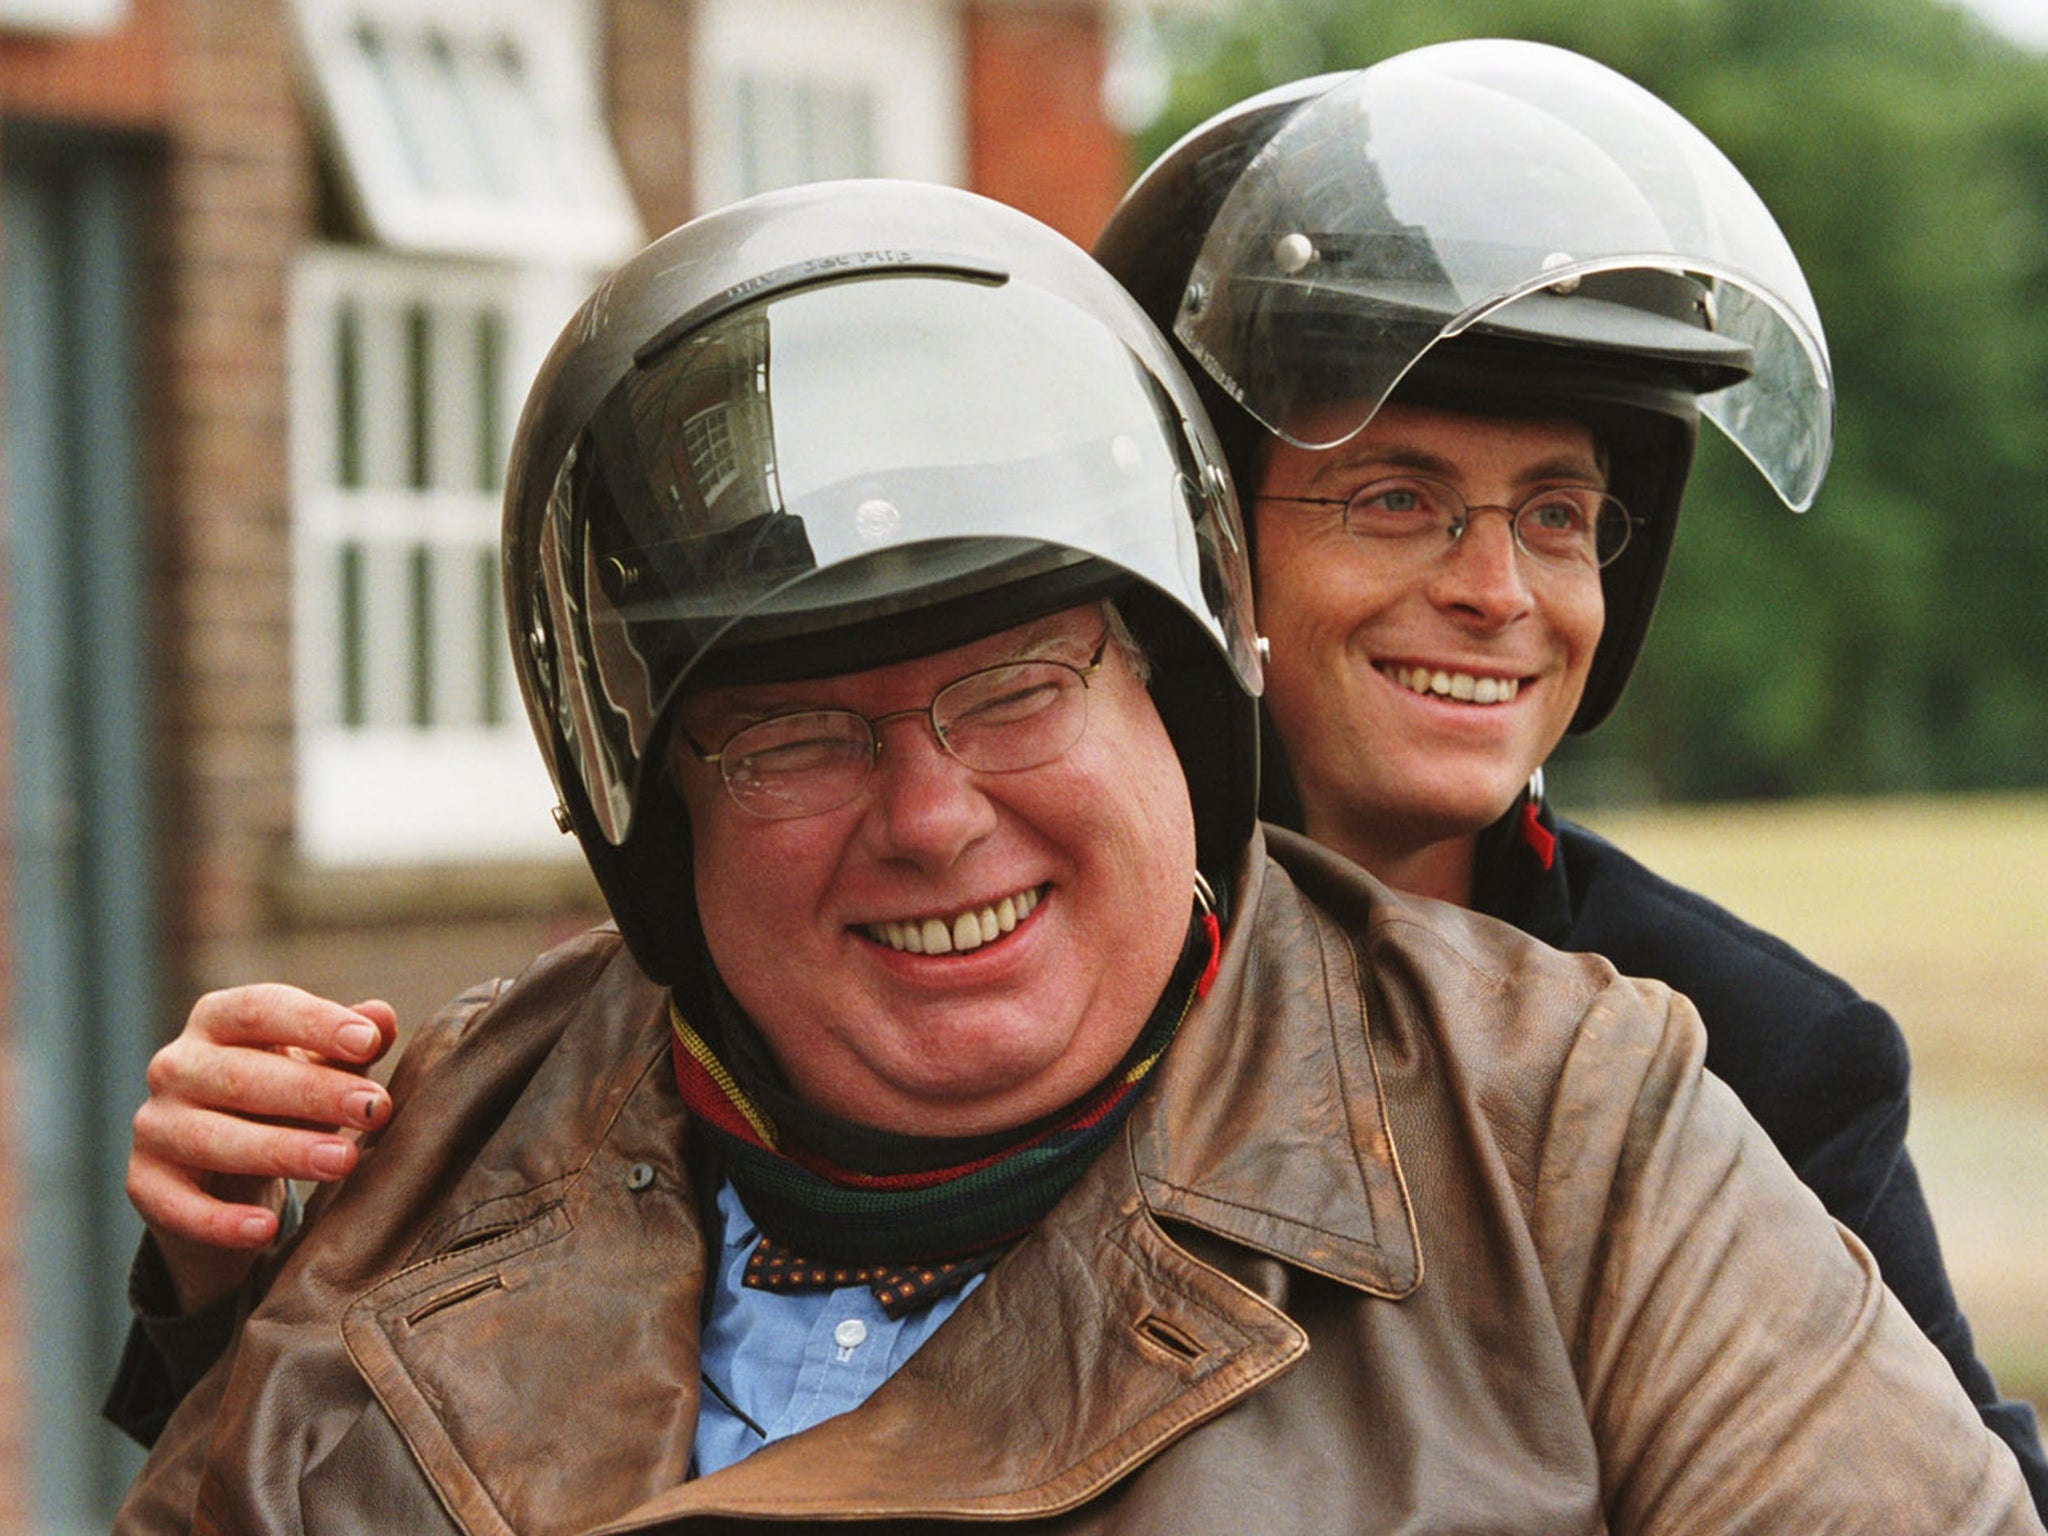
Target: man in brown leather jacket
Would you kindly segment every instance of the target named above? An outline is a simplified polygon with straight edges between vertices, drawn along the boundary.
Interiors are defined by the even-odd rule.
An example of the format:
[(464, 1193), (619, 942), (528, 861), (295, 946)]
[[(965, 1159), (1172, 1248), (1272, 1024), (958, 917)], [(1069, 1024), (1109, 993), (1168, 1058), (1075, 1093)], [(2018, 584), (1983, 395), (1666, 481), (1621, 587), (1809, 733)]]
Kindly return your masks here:
[[(946, 189), (866, 184), (776, 194), (687, 225), (620, 270), (573, 321), (534, 386), (507, 487), (506, 582), (518, 668), (562, 804), (618, 919), (422, 1025), (390, 1083), (352, 1115), (376, 1134), (244, 1277), (229, 1351), (172, 1415), (118, 1522), (119, 1532), (559, 1532), (1020, 1522), (1055, 1531), (2040, 1531), (2009, 1453), (1984, 1430), (1947, 1368), (1701, 1060), (1698, 1018), (1677, 996), (1456, 909), (1395, 896), (1334, 854), (1254, 827), (1257, 663), (1238, 520), (1214, 440), (1159, 336), (1080, 253), (1015, 213)], [(208, 1016), (389, 1023), (279, 989), (254, 989), (203, 1004)], [(203, 1099), (191, 1052), (170, 1050), (153, 1091)], [(181, 1298), (209, 1290), (170, 1246)]]

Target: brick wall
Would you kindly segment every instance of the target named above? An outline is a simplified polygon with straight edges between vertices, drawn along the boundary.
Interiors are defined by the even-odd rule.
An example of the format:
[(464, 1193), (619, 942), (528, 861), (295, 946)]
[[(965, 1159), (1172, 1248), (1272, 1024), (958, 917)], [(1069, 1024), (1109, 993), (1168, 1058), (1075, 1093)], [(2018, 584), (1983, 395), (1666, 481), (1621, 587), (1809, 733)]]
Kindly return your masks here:
[(969, 76), (967, 102), (970, 186), (1030, 213), (1084, 246), (1091, 243), (1129, 183), (1125, 142), (1103, 113), (1100, 97), (1107, 50), (1106, 17), (1100, 4), (978, 4), (968, 6), (965, 13)]
[[(298, 91), (288, 0), (137, 0), (129, 28), (106, 39), (68, 42), (0, 35), (0, 109), (60, 122), (145, 131), (156, 140), (146, 195), (145, 480), (158, 611), (156, 655), (167, 1017), (137, 1026), (167, 1032), (198, 990), (230, 981), (282, 975), (348, 997), (389, 994), (415, 1018), (467, 979), (522, 961), (557, 931), (553, 916), (429, 927), (408, 910), (398, 937), (355, 923), (336, 935), (279, 897), (290, 863), (292, 789), (285, 297), (293, 254), (316, 236), (316, 162)], [(9, 1183), (12, 1091), (0, 1108), (0, 1381), (22, 1382), (19, 1191)], [(24, 1400), (18, 1389), (0, 1397), (0, 1532), (27, 1529)], [(0, 973), (0, 1087), (8, 1083), (5, 1031), (7, 975)], [(0, 902), (13, 885), (5, 847), (0, 843)]]
[(291, 754), (285, 331), (287, 281), (292, 253), (313, 233), (314, 185), (306, 125), (297, 100), (289, 20), (281, 0), (185, 0), (173, 38), (163, 360), (170, 404), (166, 429), (171, 484), (166, 576), (171, 593), (171, 782), (165, 800), (175, 885), (166, 904), (169, 951), (186, 957), (187, 982), (205, 986), (246, 958), (246, 941), (266, 927), (265, 881), (290, 836)]
[(692, 27), (690, 9), (671, 0), (609, 0), (604, 64), (614, 142), (650, 240), (687, 220), (695, 211), (691, 148)]
[(102, 36), (46, 37), (18, 34), (0, 37), (0, 115), (91, 122), (99, 125), (151, 129), (161, 126), (168, 90), (166, 34), (175, 0), (131, 0), (129, 19), (120, 29)]

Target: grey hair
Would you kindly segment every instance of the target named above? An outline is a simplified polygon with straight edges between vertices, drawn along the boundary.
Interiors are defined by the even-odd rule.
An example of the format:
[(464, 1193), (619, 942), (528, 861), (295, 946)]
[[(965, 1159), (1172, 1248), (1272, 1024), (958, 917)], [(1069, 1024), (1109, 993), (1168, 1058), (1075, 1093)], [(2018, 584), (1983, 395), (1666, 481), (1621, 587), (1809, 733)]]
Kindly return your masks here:
[(1107, 628), (1108, 637), (1123, 656), (1127, 665), (1140, 684), (1149, 686), (1152, 668), (1151, 660), (1120, 611), (1115, 599), (1104, 599), (1099, 606)]

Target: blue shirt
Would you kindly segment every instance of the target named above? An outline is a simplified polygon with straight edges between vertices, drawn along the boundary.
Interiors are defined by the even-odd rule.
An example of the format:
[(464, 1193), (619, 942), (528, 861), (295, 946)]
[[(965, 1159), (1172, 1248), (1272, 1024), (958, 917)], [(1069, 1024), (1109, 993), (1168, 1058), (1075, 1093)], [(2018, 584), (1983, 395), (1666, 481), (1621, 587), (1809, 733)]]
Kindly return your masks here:
[(735, 1463), (771, 1441), (781, 1439), (858, 1406), (920, 1348), (982, 1278), (900, 1319), (890, 1319), (866, 1285), (790, 1293), (744, 1287), (742, 1277), (761, 1233), (728, 1181), (716, 1195), (722, 1238), (707, 1318), (700, 1341), (700, 1370), (705, 1381), (694, 1442), (694, 1476), (707, 1475)]

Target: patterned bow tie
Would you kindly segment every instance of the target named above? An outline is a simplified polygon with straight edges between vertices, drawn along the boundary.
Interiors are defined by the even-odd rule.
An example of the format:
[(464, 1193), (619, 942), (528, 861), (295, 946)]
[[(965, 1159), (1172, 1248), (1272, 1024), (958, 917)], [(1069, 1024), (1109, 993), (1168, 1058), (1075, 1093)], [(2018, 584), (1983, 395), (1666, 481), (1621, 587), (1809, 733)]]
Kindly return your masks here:
[(808, 1260), (763, 1234), (748, 1259), (742, 1283), (749, 1288), (785, 1293), (831, 1289), (851, 1285), (867, 1285), (889, 1318), (898, 1319), (957, 1290), (995, 1263), (1007, 1246), (1002, 1245), (956, 1259), (923, 1264), (833, 1264)]

